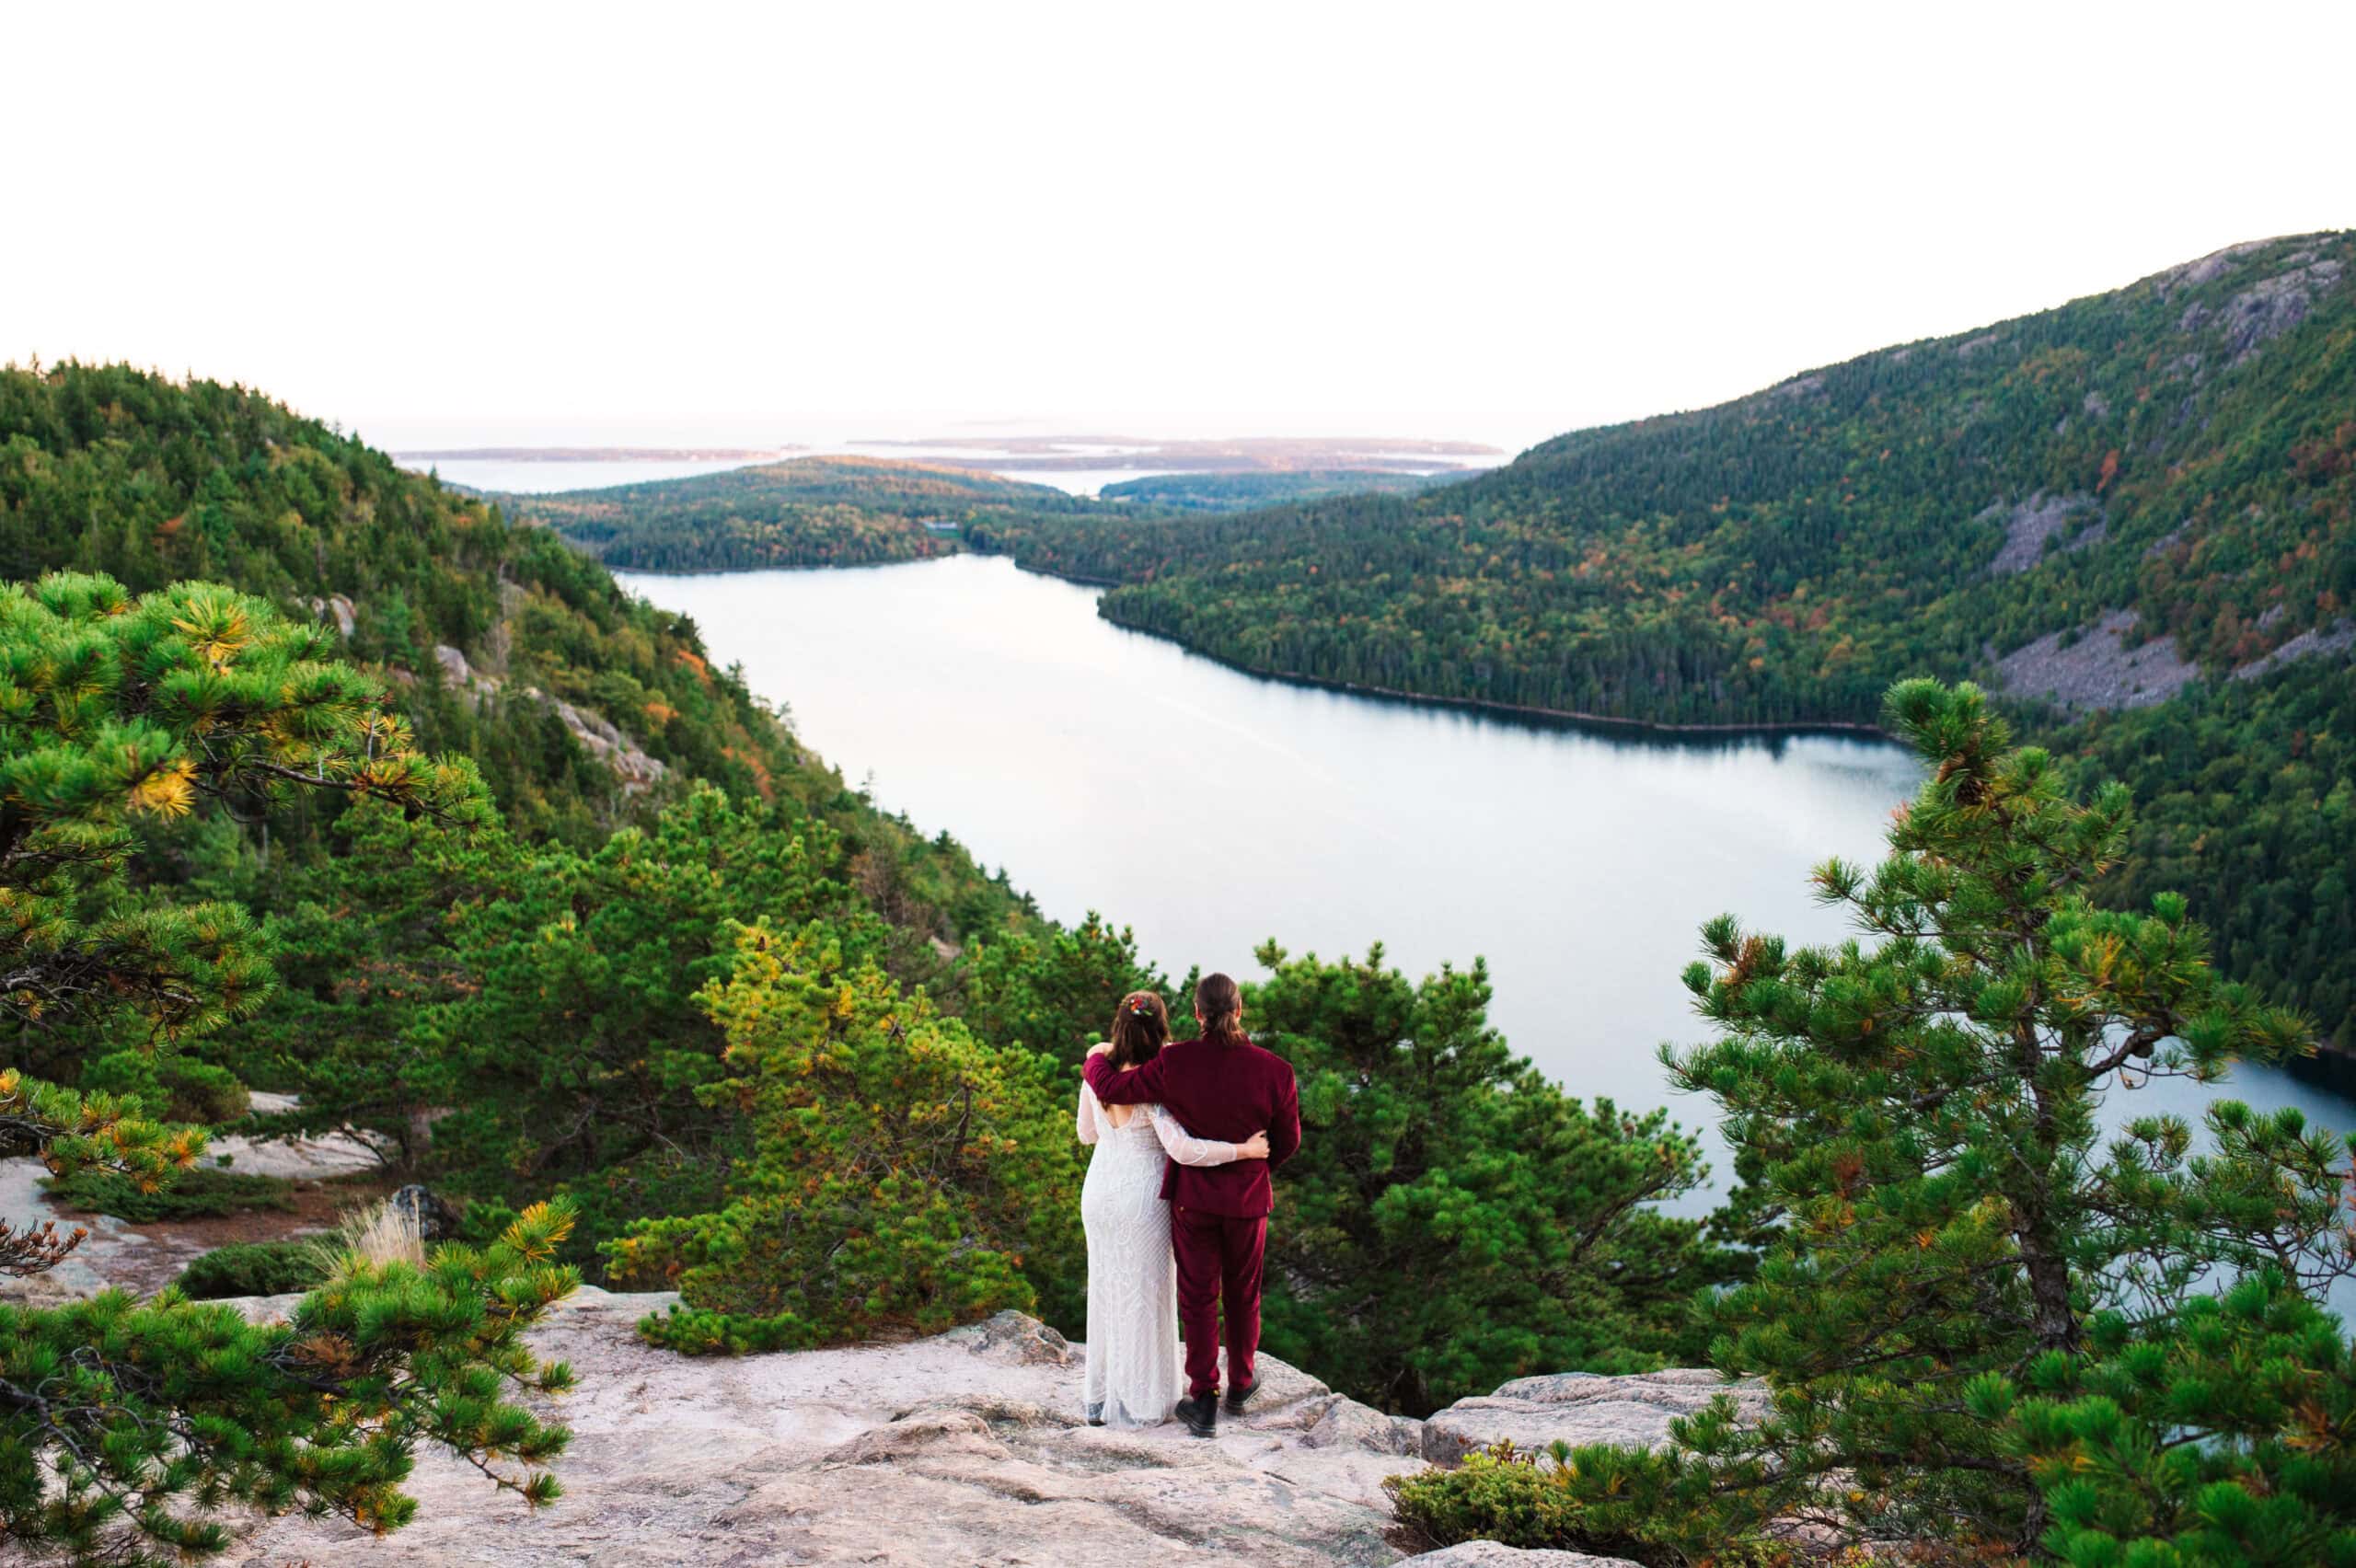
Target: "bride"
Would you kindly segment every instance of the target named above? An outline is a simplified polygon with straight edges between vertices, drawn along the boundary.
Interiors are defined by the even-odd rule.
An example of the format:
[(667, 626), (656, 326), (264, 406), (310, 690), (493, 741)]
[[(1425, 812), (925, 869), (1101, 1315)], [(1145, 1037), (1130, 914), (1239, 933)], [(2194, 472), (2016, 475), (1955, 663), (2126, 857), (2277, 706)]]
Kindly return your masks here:
[[(1192, 1138), (1161, 1105), (1103, 1106), (1083, 1081), (1077, 1111), (1078, 1138), (1096, 1147), (1084, 1181), (1081, 1206), (1089, 1259), (1084, 1399), (1090, 1424), (1131, 1428), (1167, 1421), (1184, 1389), (1177, 1328), (1175, 1269), (1171, 1243), (1169, 1205), (1161, 1195), (1166, 1159), (1203, 1167), (1268, 1157), (1265, 1132), (1241, 1145)], [(1122, 998), (1110, 1032), (1113, 1064), (1126, 1072), (1153, 1058), (1170, 1037), (1166, 1006), (1157, 993), (1139, 991)]]

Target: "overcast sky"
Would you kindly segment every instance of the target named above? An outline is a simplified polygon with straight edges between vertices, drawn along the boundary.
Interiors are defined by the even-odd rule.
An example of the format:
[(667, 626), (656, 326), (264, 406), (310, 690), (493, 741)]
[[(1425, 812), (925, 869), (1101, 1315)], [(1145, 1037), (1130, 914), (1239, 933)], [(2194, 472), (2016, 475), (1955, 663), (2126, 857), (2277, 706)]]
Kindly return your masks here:
[(844, 3), (803, 7), (308, 6), (10, 6), (5, 17), (8, 153), (0, 240), (0, 358), (117, 359), (248, 382), (388, 445), (476, 441), (785, 439), (799, 425), (1016, 419), (1140, 433), (1376, 430), (1510, 438), (1722, 399), (1816, 363), (2060, 303), (2247, 237), (2356, 224), (2355, 5), (1742, 6), (1211, 4), (918, 6)]

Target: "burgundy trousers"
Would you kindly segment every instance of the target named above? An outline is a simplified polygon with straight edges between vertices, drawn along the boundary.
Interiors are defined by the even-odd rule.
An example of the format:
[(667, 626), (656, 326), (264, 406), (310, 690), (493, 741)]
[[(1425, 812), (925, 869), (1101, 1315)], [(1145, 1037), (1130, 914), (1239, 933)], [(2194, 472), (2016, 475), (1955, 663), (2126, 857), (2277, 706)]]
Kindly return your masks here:
[(1172, 1233), (1176, 1269), (1179, 1314), (1185, 1343), (1185, 1363), (1190, 1398), (1218, 1390), (1218, 1357), (1222, 1298), (1230, 1389), (1248, 1387), (1255, 1381), (1255, 1357), (1259, 1336), (1266, 1216), (1234, 1217), (1173, 1205)]

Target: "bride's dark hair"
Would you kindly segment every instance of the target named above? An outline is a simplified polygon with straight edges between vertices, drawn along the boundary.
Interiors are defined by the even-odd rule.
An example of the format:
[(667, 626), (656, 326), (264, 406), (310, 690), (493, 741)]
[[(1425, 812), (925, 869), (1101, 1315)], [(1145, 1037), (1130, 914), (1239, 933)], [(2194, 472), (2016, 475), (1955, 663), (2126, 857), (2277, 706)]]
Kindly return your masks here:
[(1118, 1005), (1108, 1036), (1114, 1048), (1110, 1055), (1114, 1067), (1138, 1066), (1152, 1059), (1171, 1037), (1167, 1006), (1159, 993), (1137, 990), (1126, 996)]

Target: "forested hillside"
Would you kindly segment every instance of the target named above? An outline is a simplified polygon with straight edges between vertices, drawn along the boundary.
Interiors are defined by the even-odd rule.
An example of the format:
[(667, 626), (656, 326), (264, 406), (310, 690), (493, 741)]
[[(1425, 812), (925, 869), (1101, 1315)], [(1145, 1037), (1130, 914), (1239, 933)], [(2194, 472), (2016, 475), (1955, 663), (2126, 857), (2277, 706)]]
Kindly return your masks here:
[(0, 368), (0, 577), (22, 581), (57, 568), (106, 572), (136, 593), (186, 579), (221, 581), (336, 630), (346, 656), (385, 671), (424, 749), (472, 757), (517, 834), (588, 847), (703, 779), (745, 800), (779, 801), (825, 817), (895, 896), (938, 910), (940, 936), (994, 922), (1017, 902), (1002, 884), (986, 882), (954, 845), (930, 843), (871, 809), (795, 739), (733, 672), (712, 668), (692, 624), (624, 594), (606, 571), (544, 529), (509, 524), (495, 506), (410, 474), (376, 451), (248, 390), (203, 381), (178, 383), (124, 367)]
[(1461, 475), (1447, 474), (1419, 475), (1374, 470), (1310, 469), (1269, 472), (1187, 472), (1155, 475), (1105, 484), (1099, 492), (1100, 499), (1136, 506), (1199, 512), (1229, 512), (1353, 494), (1411, 494)]
[(806, 457), (690, 478), (573, 492), (504, 495), (496, 499), (514, 516), (552, 528), (615, 569), (666, 571), (862, 565), (925, 559), (957, 548), (958, 530), (982, 517), (1079, 514), (1095, 511), (1095, 504), (1056, 490), (964, 469), (855, 456)]
[(2095, 772), (2135, 783), (2148, 824), (2122, 879), (2184, 886), (2240, 969), (2287, 986), (2345, 1044), (2356, 1045), (2356, 923), (2347, 817), (2356, 568), (2356, 245), (2344, 234), (2240, 245), (2119, 290), (1984, 329), (1872, 353), (1717, 408), (1563, 435), (1492, 474), (1411, 497), (1357, 496), (1219, 517), (1003, 520), (969, 528), (969, 540), (1039, 570), (1112, 582), (1101, 613), (1254, 671), (1469, 701), (1672, 725), (1869, 723), (1890, 680), (1917, 674), (1984, 679), (2043, 737)]
[(2243, 247), (2109, 294), (1974, 333), (1870, 354), (1716, 409), (1563, 435), (1494, 473), (1411, 498), (1356, 497), (1239, 516), (1104, 528), (1084, 519), (990, 529), (987, 541), (1042, 569), (1122, 581), (1104, 613), (1256, 669), (1485, 701), (1667, 722), (1873, 721), (1888, 672), (1906, 666), (1964, 675), (2047, 633), (2093, 628), (2107, 610), (2138, 614), (2131, 640), (2170, 634), (2185, 659), (2222, 674), (2345, 616), (2356, 582), (2348, 512), (2356, 447), (2356, 297), (2344, 236)]

